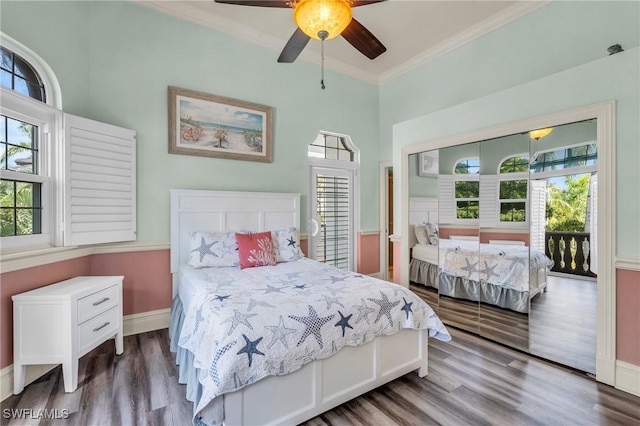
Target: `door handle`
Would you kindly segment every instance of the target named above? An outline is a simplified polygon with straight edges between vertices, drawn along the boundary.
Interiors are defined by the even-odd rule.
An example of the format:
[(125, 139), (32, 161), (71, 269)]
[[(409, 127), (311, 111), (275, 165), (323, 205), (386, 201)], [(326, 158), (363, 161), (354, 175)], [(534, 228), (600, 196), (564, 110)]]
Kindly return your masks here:
[(311, 219), (312, 230), (312, 234), (310, 234), (314, 237), (318, 234), (319, 230), (319, 225), (318, 221), (314, 218)]

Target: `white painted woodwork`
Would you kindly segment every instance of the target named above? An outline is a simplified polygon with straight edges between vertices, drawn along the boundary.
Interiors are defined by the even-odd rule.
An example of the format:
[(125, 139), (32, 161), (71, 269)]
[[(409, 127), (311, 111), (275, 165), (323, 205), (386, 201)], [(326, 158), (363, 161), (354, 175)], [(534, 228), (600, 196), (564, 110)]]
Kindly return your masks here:
[(12, 296), (14, 312), (14, 394), (19, 394), (24, 388), (26, 365), (52, 364), (62, 364), (65, 392), (72, 392), (77, 388), (78, 368), (78, 359), (110, 338), (115, 338), (116, 354), (123, 353), (122, 276), (94, 276), (92, 277), (77, 277)]
[(409, 197), (409, 223), (412, 224), (432, 223), (437, 224), (439, 223), (438, 216), (438, 198), (428, 197)]
[(65, 174), (64, 179), (65, 221), (64, 246), (70, 246), (136, 240), (136, 135), (134, 131), (68, 114), (64, 114), (65, 148)]

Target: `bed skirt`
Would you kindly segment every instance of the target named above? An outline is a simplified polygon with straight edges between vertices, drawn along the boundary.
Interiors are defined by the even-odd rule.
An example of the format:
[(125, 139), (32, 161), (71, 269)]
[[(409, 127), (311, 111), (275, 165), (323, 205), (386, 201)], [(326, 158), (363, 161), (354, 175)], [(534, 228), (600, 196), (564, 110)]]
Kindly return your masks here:
[(434, 288), (439, 289), (439, 295), (449, 296), (449, 297), (485, 303), (508, 309), (522, 313), (528, 313), (529, 309), (529, 292), (522, 292), (494, 285), (489, 283), (472, 281), (465, 278), (452, 276), (441, 272), (437, 281), (436, 279), (439, 269), (436, 265), (414, 258), (410, 264), (410, 281)]
[(437, 279), (438, 273), (438, 266), (418, 259), (413, 258), (410, 263), (410, 276), (409, 278), (411, 282), (422, 284), (429, 287), (438, 288), (438, 283)]
[[(200, 374), (200, 369), (193, 367), (194, 357), (192, 353), (178, 345), (179, 337), (185, 317), (182, 303), (178, 295), (172, 302), (169, 328), (170, 346), (170, 351), (176, 353), (176, 365), (178, 365), (178, 382), (181, 384), (186, 384), (186, 399), (194, 404), (193, 407), (197, 407), (202, 395), (202, 386), (198, 378)], [(216, 424), (214, 420), (206, 420), (218, 418), (213, 411), (222, 408), (221, 404), (210, 404), (199, 413), (193, 413), (193, 424), (199, 426)], [(211, 414), (208, 409), (212, 410)]]

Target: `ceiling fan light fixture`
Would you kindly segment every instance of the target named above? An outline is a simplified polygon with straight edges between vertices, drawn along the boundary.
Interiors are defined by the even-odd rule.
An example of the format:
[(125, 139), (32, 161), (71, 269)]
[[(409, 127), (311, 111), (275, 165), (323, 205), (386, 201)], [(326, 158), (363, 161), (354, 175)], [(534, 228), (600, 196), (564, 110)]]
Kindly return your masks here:
[(325, 39), (331, 39), (341, 34), (351, 22), (352, 16), (351, 5), (348, 0), (302, 0), (296, 3), (293, 16), (295, 22), (302, 31), (308, 36), (317, 40), (322, 39), (319, 35), (319, 31), (326, 31), (328, 34)]
[(541, 129), (533, 130), (529, 132), (529, 137), (532, 139), (538, 140), (546, 136), (552, 132), (553, 131), (553, 127), (548, 127), (550, 128), (545, 128)]

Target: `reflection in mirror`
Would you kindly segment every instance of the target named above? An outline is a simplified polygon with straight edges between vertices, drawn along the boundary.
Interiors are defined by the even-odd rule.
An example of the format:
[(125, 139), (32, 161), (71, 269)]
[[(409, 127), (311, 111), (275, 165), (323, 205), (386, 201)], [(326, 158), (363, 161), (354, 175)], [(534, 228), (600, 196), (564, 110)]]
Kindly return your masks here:
[(516, 134), (481, 142), (480, 151), (481, 170), (480, 183), (480, 192), (482, 196), (480, 207), (480, 260), (479, 267), (480, 289), (480, 314), (479, 333), (485, 337), (524, 351), (529, 351), (529, 291), (530, 273), (529, 262), (528, 189), (529, 167), (529, 138), (527, 134)]
[(477, 333), (479, 329), (479, 302), (480, 298), (479, 267), (479, 240), (478, 227), (480, 215), (480, 190), (479, 173), (480, 169), (479, 142), (439, 150), (438, 198), (439, 202), (439, 248), (438, 252), (439, 278), (439, 316), (445, 323)]
[[(532, 269), (537, 268), (537, 282), (532, 280), (531, 289), (532, 293), (546, 284), (545, 291), (531, 299), (530, 320), (530, 352), (534, 354), (595, 375), (597, 326), (597, 280), (597, 138), (596, 119), (554, 127), (546, 136), (532, 135), (530, 175), (531, 183), (531, 259)], [(544, 252), (551, 261), (549, 270), (536, 262), (534, 249)]]
[(410, 288), (423, 299), (438, 313), (438, 201), (437, 197), (438, 183), (438, 150), (409, 155), (409, 219), (410, 229), (409, 234), (410, 246)]

